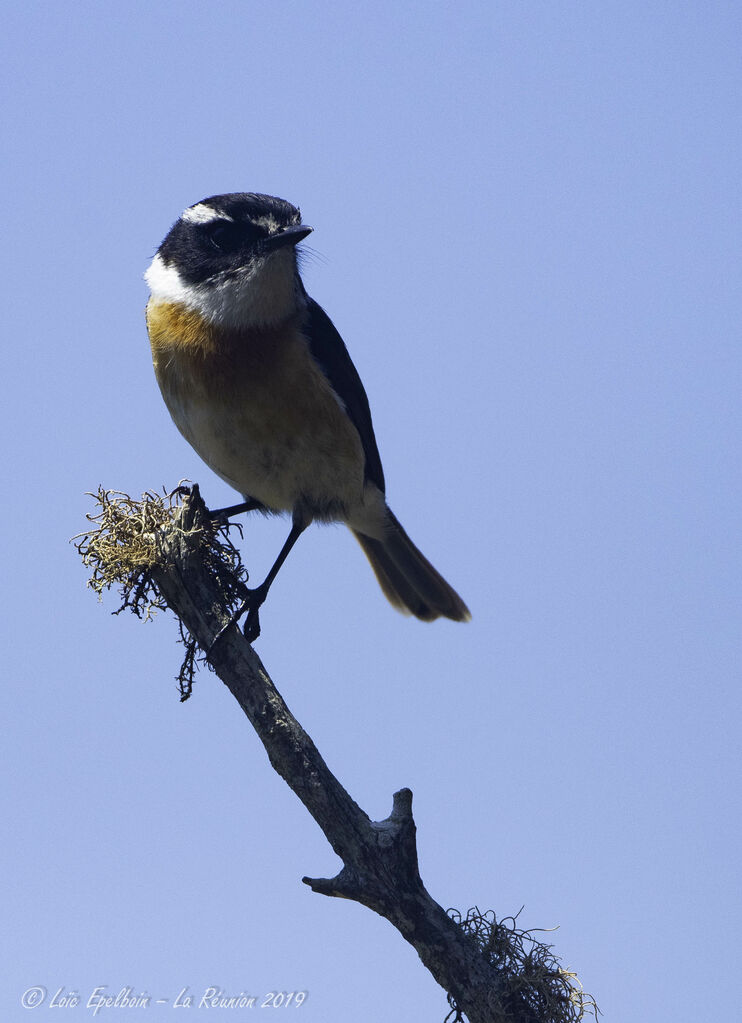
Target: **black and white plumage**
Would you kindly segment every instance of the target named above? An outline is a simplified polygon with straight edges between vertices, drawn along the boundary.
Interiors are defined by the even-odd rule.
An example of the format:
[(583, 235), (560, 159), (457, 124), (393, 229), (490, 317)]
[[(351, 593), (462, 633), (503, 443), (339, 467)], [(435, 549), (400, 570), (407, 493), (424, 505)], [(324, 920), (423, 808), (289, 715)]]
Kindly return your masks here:
[(146, 315), (156, 375), (165, 401), (175, 423), (206, 463), (256, 508), (293, 515), (293, 531), (265, 583), (254, 592), (254, 618), (283, 559), (304, 528), (313, 520), (345, 522), (358, 539), (392, 605), (425, 621), (443, 617), (464, 621), (470, 616), (463, 601), (413, 544), (386, 504), (384, 474), (374, 434), (367, 396), (343, 341), (326, 313), (306, 293), (297, 268), (296, 245), (310, 233), (297, 208), (278, 198), (252, 193), (239, 193), (209, 197), (184, 211), (164, 240), (145, 276), (151, 292)]

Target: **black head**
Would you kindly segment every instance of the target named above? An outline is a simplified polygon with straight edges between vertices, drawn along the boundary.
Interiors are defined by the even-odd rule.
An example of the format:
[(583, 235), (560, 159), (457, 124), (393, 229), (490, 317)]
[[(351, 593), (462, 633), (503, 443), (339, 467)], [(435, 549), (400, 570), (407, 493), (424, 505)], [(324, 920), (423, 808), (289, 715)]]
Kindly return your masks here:
[(313, 230), (301, 224), (300, 210), (283, 199), (255, 193), (232, 193), (209, 197), (186, 209), (165, 238), (157, 252), (166, 266), (174, 266), (184, 284), (198, 285), (210, 280), (223, 280), (261, 262), (274, 251), (282, 248), (293, 247)]

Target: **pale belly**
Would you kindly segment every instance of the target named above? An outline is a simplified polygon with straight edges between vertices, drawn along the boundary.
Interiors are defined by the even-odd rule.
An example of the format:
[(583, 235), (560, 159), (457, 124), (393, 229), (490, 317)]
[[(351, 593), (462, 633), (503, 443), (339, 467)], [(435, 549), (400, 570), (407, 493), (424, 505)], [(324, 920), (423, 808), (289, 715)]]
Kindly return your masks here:
[[(207, 403), (165, 395), (165, 401), (178, 428), (212, 470), (244, 496), (254, 498), (275, 511), (291, 511), (300, 501), (322, 518), (337, 504), (348, 509), (363, 502), (363, 455), (347, 427), (338, 432), (316, 414), (310, 426), (294, 431), (281, 422), (278, 407), (267, 418), (261, 414), (262, 401), (253, 402), (249, 392), (239, 405)], [(330, 517), (348, 517), (332, 513)]]
[(242, 351), (218, 354), (194, 353), (161, 337), (152, 345), (155, 370), (164, 399), (178, 429), (215, 473), (241, 493), (276, 511), (292, 511), (299, 503), (316, 518), (347, 521), (364, 514), (364, 459), (360, 437), (325, 378), (311, 358), (304, 338), (295, 330), (278, 337), (259, 359)]

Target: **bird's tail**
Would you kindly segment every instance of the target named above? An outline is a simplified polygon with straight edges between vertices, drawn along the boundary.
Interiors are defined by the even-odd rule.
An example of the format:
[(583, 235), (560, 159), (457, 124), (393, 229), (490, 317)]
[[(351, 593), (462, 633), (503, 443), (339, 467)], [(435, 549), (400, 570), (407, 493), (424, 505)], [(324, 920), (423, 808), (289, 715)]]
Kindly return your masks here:
[(365, 553), (384, 593), (392, 605), (404, 613), (411, 614), (425, 622), (444, 617), (457, 621), (466, 621), (470, 619), (470, 612), (461, 598), (415, 546), (391, 511), (387, 509), (386, 531), (383, 539), (375, 539), (353, 529), (354, 534)]

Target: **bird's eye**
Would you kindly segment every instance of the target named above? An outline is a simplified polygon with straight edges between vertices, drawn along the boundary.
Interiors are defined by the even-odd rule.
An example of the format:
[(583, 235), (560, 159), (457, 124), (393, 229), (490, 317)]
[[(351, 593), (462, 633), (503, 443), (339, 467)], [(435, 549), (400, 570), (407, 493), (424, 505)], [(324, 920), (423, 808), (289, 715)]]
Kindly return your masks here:
[(208, 226), (207, 233), (208, 240), (213, 247), (222, 252), (233, 252), (244, 247), (248, 247), (264, 235), (264, 230), (252, 224), (217, 221)]

